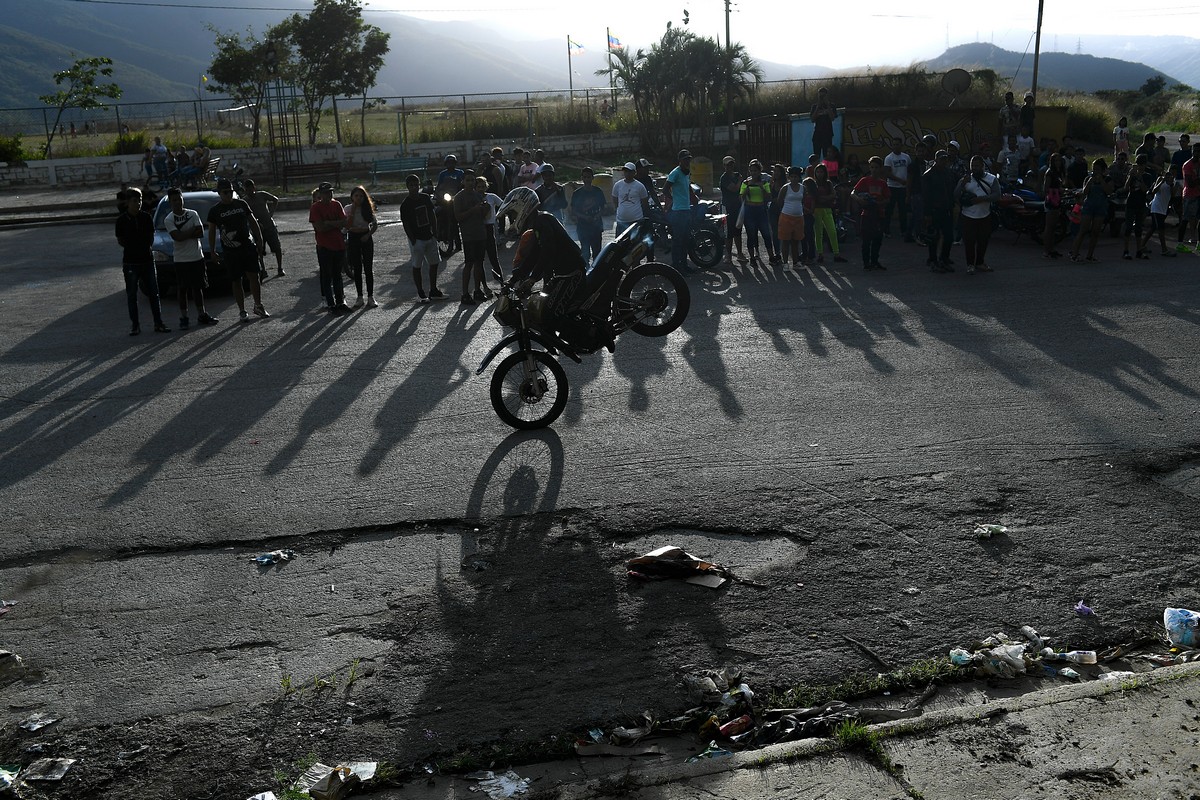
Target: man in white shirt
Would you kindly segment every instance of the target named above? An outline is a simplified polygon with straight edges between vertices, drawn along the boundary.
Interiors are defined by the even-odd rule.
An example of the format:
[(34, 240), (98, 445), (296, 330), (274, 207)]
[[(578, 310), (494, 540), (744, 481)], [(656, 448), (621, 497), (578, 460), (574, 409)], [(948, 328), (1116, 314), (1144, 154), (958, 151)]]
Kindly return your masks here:
[(613, 202), (616, 212), (615, 232), (618, 236), (630, 225), (646, 216), (648, 212), (649, 196), (645, 186), (635, 178), (637, 167), (632, 161), (623, 165), (623, 179), (615, 182), (612, 191)]
[(1003, 186), (1015, 184), (1019, 176), (1021, 158), (1016, 136), (1009, 135), (1006, 140), (996, 159), (996, 168)]
[(190, 293), (196, 309), (198, 322), (205, 325), (217, 324), (218, 320), (206, 313), (203, 292), (205, 277), (205, 262), (201, 242), (205, 229), (196, 211), (184, 207), (182, 192), (173, 186), (167, 193), (172, 211), (164, 218), (164, 225), (174, 243), (173, 259), (180, 312), (179, 328), (185, 329), (189, 328), (188, 299)]
[(895, 138), (892, 143), (892, 151), (883, 158), (885, 175), (890, 194), (890, 198), (884, 214), (883, 231), (885, 235), (890, 235), (891, 221), (894, 209), (899, 208), (899, 229), (904, 235), (904, 241), (913, 243), (914, 239), (908, 234), (908, 206), (909, 200), (907, 196), (908, 172), (912, 160), (910, 156), (903, 152), (903, 139)]

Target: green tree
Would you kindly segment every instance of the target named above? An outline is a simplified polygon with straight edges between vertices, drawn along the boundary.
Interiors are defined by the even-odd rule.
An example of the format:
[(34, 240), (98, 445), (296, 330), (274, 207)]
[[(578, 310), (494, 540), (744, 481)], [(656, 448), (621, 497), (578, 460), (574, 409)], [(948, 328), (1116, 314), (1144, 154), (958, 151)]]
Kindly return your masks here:
[(71, 68), (55, 73), (54, 82), (61, 88), (53, 94), (42, 95), (38, 98), (49, 107), (56, 109), (56, 117), (47, 134), (45, 153), (47, 158), (52, 157), (52, 143), (58, 131), (63, 115), (68, 108), (77, 108), (87, 110), (106, 107), (103, 99), (119, 99), (122, 94), (121, 88), (115, 83), (96, 84), (99, 77), (110, 78), (113, 72), (112, 59), (105, 57), (76, 58)]
[(715, 121), (731, 100), (750, 95), (762, 81), (762, 72), (741, 43), (725, 48), (712, 39), (699, 37), (685, 29), (668, 25), (663, 37), (648, 50), (632, 53), (626, 48), (614, 51), (611, 69), (599, 70), (597, 75), (610, 75), (633, 103), (643, 148), (655, 152), (676, 149), (680, 143), (680, 128), (687, 124), (699, 127), (702, 146), (711, 146)]
[(300, 90), (305, 109), (310, 144), (315, 144), (324, 103), (340, 94), (365, 92), (374, 82), (388, 49), (389, 36), (376, 27), (363, 23), (361, 0), (316, 0), (312, 10), (306, 17), (296, 13), (284, 20), (276, 30), (290, 41), (295, 53), (295, 61), (289, 74)]
[[(252, 146), (260, 145), (261, 115), (269, 83), (276, 76), (269, 74), (266, 64), (266, 53), (268, 44), (276, 35), (273, 30), (268, 30), (263, 38), (259, 39), (251, 29), (247, 29), (245, 36), (235, 33), (225, 33), (210, 25), (208, 29), (214, 33), (216, 50), (209, 68), (208, 91), (227, 95), (237, 102), (250, 108), (252, 117)], [(289, 54), (280, 51), (280, 46), (275, 45), (279, 60), (286, 61)]]
[(1156, 75), (1146, 80), (1141, 88), (1141, 92), (1147, 96), (1151, 96), (1162, 91), (1166, 84), (1166, 79), (1161, 75)]

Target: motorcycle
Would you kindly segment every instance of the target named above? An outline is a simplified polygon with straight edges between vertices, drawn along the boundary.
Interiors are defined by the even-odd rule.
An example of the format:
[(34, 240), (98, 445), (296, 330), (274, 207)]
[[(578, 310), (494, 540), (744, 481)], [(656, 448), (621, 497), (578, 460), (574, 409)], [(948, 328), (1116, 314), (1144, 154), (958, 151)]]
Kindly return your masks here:
[(231, 164), (232, 169), (232, 173), (214, 176), (216, 180), (228, 180), (232, 185), (235, 191), (239, 197), (244, 196), (244, 190), (245, 170), (238, 165), (236, 161)]
[[(1046, 223), (1046, 209), (1043, 197), (1032, 189), (1026, 188), (1019, 182), (1011, 191), (1002, 193), (996, 207), (1000, 227), (1020, 235), (1027, 235), (1035, 242), (1041, 245)], [(1061, 240), (1068, 230), (1067, 214), (1058, 214), (1055, 231), (1056, 239)], [(1063, 207), (1070, 208), (1074, 195), (1063, 191), (1061, 201)]]
[(430, 196), (433, 201), (437, 230), (438, 248), (440, 257), (444, 261), (456, 252), (460, 251), (462, 247), (458, 224), (453, 207), (453, 193), (444, 190), (441, 195), (437, 197), (437, 192), (431, 181), (427, 181), (422, 190), (426, 194)]
[[(688, 257), (697, 266), (703, 269), (712, 269), (720, 263), (723, 257), (726, 238), (727, 215), (720, 208), (720, 203), (716, 201), (700, 201), (692, 206), (692, 231), (688, 246)], [(660, 212), (651, 217), (655, 243), (670, 252), (672, 237), (665, 215)]]
[(526, 285), (502, 284), (500, 297), (493, 315), (505, 327), (513, 328), (485, 356), (475, 373), (480, 376), (497, 356), (514, 345), (518, 349), (501, 360), (492, 376), (489, 393), (494, 410), (502, 421), (516, 429), (534, 429), (549, 426), (562, 414), (569, 394), (568, 377), (556, 357), (561, 354), (580, 364), (583, 356), (604, 348), (614, 352), (616, 337), (629, 330), (644, 336), (657, 337), (671, 333), (682, 324), (690, 307), (690, 292), (681, 275), (668, 265), (652, 262), (637, 264), (654, 244), (654, 222), (643, 220), (636, 222), (603, 248), (585, 274), (586, 300), (568, 314), (550, 320), (545, 292), (533, 292)]

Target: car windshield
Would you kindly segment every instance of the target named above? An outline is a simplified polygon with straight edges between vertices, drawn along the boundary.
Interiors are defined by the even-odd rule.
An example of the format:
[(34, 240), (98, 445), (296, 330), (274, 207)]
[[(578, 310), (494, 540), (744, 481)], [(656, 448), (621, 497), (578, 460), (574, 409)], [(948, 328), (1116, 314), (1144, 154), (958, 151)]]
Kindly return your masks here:
[[(185, 192), (183, 196), (185, 208), (195, 210), (198, 214), (202, 222), (206, 220), (208, 212), (221, 198), (214, 192)], [(165, 196), (158, 201), (153, 217), (155, 228), (159, 230), (166, 230), (166, 225), (165, 221), (170, 209), (169, 197)]]

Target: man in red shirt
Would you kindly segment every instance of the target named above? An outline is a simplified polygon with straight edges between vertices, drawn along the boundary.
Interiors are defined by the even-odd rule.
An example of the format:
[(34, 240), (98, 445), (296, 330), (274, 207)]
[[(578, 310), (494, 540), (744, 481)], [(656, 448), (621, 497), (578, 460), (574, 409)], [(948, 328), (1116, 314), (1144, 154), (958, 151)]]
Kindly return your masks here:
[(1191, 146), (1191, 157), (1182, 166), (1183, 197), (1181, 223), (1181, 229), (1189, 233), (1186, 237), (1189, 242), (1195, 244), (1197, 237), (1197, 221), (1200, 217), (1200, 141)]
[(873, 155), (868, 161), (870, 173), (859, 180), (853, 189), (853, 195), (856, 203), (861, 210), (860, 217), (860, 234), (862, 241), (863, 266), (865, 270), (886, 270), (878, 261), (883, 236), (882, 221), (891, 193), (885, 178), (885, 168), (883, 158)]
[(345, 313), (350, 310), (344, 301), (342, 270), (346, 247), (343, 231), (347, 223), (344, 207), (333, 199), (333, 187), (329, 182), (320, 183), (314, 194), (315, 200), (310, 209), (309, 220), (315, 232), (316, 247), (319, 269), (321, 290), (328, 310), (333, 313)]

